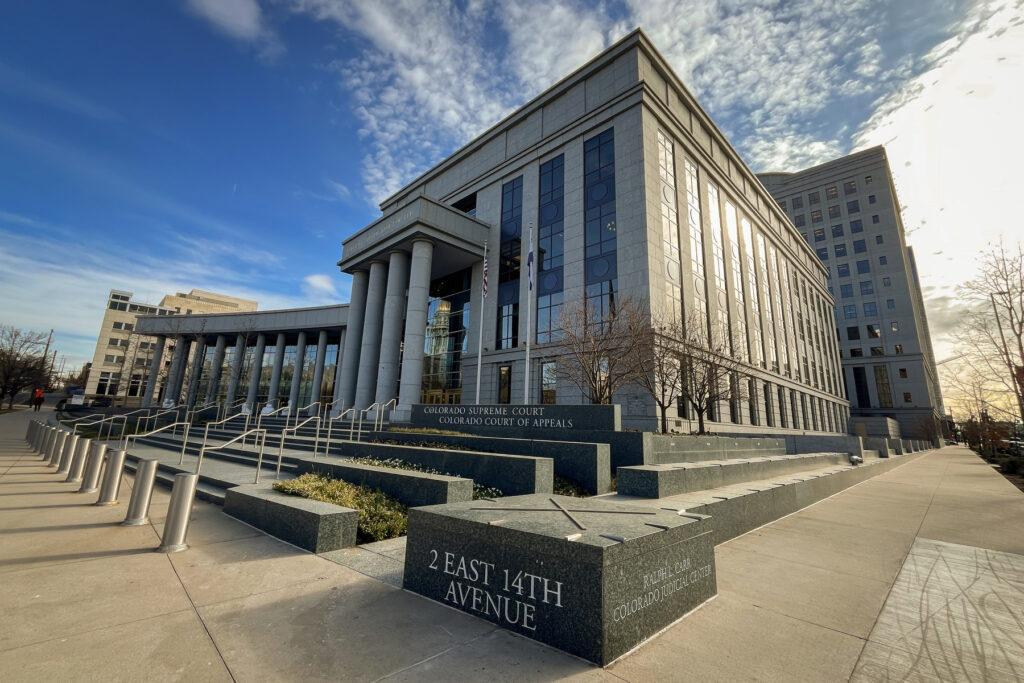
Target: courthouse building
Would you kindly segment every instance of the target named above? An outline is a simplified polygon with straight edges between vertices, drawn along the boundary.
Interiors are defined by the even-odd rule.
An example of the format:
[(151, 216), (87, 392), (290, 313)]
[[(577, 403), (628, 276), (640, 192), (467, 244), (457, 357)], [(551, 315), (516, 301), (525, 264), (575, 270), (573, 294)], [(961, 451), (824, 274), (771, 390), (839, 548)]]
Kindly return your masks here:
[(944, 411), (925, 309), (912, 248), (907, 243), (899, 204), (885, 150), (875, 147), (795, 173), (770, 173), (759, 176), (829, 271), (829, 289), (835, 299), (836, 333), (840, 341), (845, 384), (854, 417), (888, 417), (898, 420), (903, 435), (930, 437), (932, 426), (942, 423)]
[(84, 391), (89, 396), (106, 396), (132, 398), (141, 397), (148, 378), (154, 349), (157, 342), (156, 338), (141, 334), (135, 329), (138, 317), (152, 315), (164, 316), (225, 311), (255, 311), (257, 302), (193, 288), (190, 292), (164, 295), (158, 305), (132, 300), (133, 292), (112, 289), (108, 296), (93, 358)]
[[(826, 269), (798, 230), (640, 30), (634, 31), (381, 203), (382, 216), (344, 240), (338, 266), (353, 277), (349, 304), (289, 311), (189, 316), (182, 322), (158, 315), (139, 321), (146, 333), (180, 340), (169, 374), (170, 399), (305, 405), (317, 400), (335, 402), (335, 408), (396, 402), (399, 419), (416, 403), (473, 403), (479, 371), (482, 403), (582, 403), (582, 393), (554, 372), (560, 310), (570, 302), (584, 301), (605, 314), (623, 297), (650, 304), (651, 309), (727, 327), (735, 333), (734, 355), (743, 363), (743, 399), (713, 406), (711, 429), (718, 432), (775, 433), (795, 430), (846, 433), (848, 414)], [(657, 415), (653, 401), (637, 388), (617, 393), (626, 426), (654, 428)], [(532, 289), (528, 277), (528, 229), (536, 232), (536, 272)], [(690, 431), (686, 406), (671, 411), (675, 428)], [(532, 336), (530, 386), (524, 386), (527, 333)], [(185, 369), (188, 345), (197, 345), (202, 362)], [(187, 377), (196, 379), (194, 396), (180, 394)], [(486, 246), (489, 287), (482, 297)], [(482, 338), (482, 367), (477, 367), (477, 338)], [(152, 363), (159, 364), (163, 348), (158, 346)]]

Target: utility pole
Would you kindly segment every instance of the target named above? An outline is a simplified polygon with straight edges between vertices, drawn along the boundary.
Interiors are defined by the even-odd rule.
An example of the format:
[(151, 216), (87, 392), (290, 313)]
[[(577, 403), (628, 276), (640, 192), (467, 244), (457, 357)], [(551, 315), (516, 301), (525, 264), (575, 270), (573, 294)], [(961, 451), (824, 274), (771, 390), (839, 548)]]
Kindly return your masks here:
[(47, 360), (49, 357), (49, 349), (51, 345), (53, 336), (53, 330), (51, 327), (43, 355), (43, 374), (44, 390), (46, 389), (49, 384), (49, 373), (47, 367)]

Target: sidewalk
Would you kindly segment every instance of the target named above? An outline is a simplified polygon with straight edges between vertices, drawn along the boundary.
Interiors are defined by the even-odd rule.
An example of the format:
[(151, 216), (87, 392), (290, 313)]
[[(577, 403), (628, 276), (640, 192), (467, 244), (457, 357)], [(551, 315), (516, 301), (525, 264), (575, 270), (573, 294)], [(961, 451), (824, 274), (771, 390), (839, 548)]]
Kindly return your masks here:
[(193, 680), (373, 680), (385, 677), (413, 680), (549, 680), (562, 677), (615, 680), (873, 680), (905, 677), (1008, 680), (1024, 677), (1024, 495), (966, 449), (945, 447), (715, 549), (720, 596), (647, 645), (605, 671), (278, 541), (224, 515), (217, 506), (197, 502), (187, 552), (171, 555), (154, 554), (168, 497), (166, 490), (156, 492), (151, 526), (119, 527), (125, 505), (97, 508), (32, 455), (22, 439), (30, 412), (0, 414), (0, 671), (5, 681), (106, 679)]

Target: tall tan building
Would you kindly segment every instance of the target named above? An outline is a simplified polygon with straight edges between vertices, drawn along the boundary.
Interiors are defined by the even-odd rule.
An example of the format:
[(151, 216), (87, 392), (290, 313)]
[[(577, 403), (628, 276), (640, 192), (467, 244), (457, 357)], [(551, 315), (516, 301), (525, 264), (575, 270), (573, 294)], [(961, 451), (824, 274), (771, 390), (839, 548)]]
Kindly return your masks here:
[(136, 318), (141, 315), (164, 315), (249, 312), (257, 310), (258, 302), (192, 288), (190, 292), (165, 295), (157, 305), (132, 300), (133, 292), (111, 289), (99, 334), (85, 390), (87, 396), (140, 397), (147, 381), (155, 338), (135, 333)]

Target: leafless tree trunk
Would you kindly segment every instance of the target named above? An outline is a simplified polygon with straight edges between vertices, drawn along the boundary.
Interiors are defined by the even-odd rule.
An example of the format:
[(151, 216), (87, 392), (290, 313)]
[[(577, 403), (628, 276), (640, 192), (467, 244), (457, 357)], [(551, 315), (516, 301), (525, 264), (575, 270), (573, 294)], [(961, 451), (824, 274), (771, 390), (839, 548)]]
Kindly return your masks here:
[(668, 433), (668, 409), (682, 397), (685, 379), (683, 358), (686, 354), (686, 327), (677, 317), (652, 314), (639, 331), (639, 344), (635, 347), (639, 355), (637, 364), (639, 372), (634, 382), (651, 396), (658, 408), (660, 429), (661, 433)]
[(22, 330), (12, 326), (0, 326), (0, 399), (6, 396), (8, 400), (8, 409), (12, 408), (15, 396), (25, 388), (41, 384), (45, 381), (46, 361), (43, 351), (47, 336), (46, 334)]
[(744, 366), (729, 350), (735, 346), (730, 341), (731, 330), (716, 327), (709, 333), (706, 321), (697, 316), (689, 315), (684, 326), (680, 356), (684, 398), (698, 420), (698, 434), (706, 434), (706, 419), (711, 406), (727, 400), (737, 407), (743, 398), (745, 382), (740, 381), (740, 373)]
[(555, 362), (558, 375), (575, 385), (594, 404), (610, 404), (615, 391), (638, 378), (640, 355), (637, 348), (642, 342), (643, 330), (649, 327), (648, 317), (643, 308), (628, 298), (621, 298), (616, 301), (611, 313), (603, 317), (584, 301), (564, 304), (558, 325), (561, 353)]
[[(1020, 419), (1024, 419), (1024, 246), (1018, 243), (1015, 248), (1008, 248), (1001, 243), (980, 255), (979, 275), (960, 287), (960, 294), (973, 305), (954, 337), (958, 351), (965, 355), (961, 365), (966, 365), (991, 395), (988, 401), (1001, 404), (1007, 409), (1012, 405)], [(1010, 400), (999, 401), (1000, 396)]]

